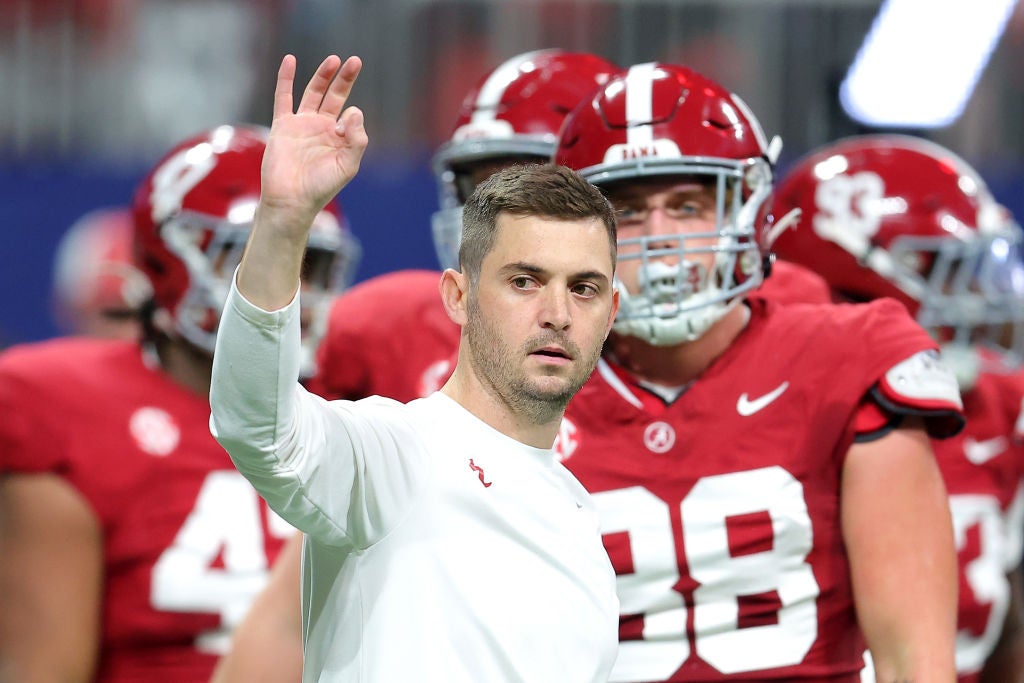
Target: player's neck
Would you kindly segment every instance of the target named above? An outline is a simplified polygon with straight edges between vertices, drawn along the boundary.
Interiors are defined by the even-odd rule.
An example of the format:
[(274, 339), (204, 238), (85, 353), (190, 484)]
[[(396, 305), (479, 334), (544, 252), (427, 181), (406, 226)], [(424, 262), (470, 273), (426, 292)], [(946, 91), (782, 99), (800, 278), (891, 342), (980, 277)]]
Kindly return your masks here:
[(524, 444), (537, 448), (549, 449), (553, 445), (564, 410), (540, 419), (510, 404), (493, 388), (488, 386), (474, 371), (468, 357), (463, 358), (463, 349), (460, 348), (459, 360), (452, 375), (440, 391), (454, 400), (479, 419), (497, 431)]
[(204, 397), (209, 395), (212, 369), (212, 359), (208, 353), (182, 341), (175, 340), (164, 337), (155, 342), (155, 347), (161, 366), (172, 379), (193, 393)]
[(655, 346), (637, 337), (614, 334), (608, 340), (605, 351), (614, 361), (641, 380), (665, 386), (683, 386), (695, 380), (715, 362), (729, 347), (746, 326), (750, 316), (750, 309), (742, 304), (734, 307), (697, 340), (670, 346)]

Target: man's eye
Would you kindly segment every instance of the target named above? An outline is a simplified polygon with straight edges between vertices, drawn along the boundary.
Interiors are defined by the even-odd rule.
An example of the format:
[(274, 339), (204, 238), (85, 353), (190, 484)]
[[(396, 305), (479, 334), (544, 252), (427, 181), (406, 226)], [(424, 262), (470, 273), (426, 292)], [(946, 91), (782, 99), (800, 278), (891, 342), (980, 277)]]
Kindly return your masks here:
[(530, 278), (523, 276), (512, 278), (511, 283), (514, 287), (521, 289), (531, 287), (532, 281)]
[(666, 206), (666, 213), (674, 217), (683, 217), (701, 215), (709, 208), (700, 202), (691, 200), (683, 200)]
[(573, 293), (586, 298), (595, 297), (598, 293), (597, 288), (590, 284), (583, 283), (575, 285), (572, 289)]

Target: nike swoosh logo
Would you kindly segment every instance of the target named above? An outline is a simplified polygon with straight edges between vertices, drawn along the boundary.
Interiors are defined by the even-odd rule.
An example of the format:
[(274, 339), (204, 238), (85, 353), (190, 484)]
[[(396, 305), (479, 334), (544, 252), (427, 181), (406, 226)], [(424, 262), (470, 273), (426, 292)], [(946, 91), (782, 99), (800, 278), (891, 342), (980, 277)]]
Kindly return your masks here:
[(790, 382), (786, 381), (770, 392), (754, 399), (750, 399), (747, 393), (743, 393), (739, 398), (737, 405), (737, 411), (742, 416), (749, 416), (758, 412), (773, 402), (787, 390)]
[(987, 440), (978, 441), (970, 437), (965, 438), (964, 443), (964, 452), (968, 461), (976, 465), (981, 465), (999, 455), (1005, 451), (1008, 445), (1007, 439), (1001, 435)]

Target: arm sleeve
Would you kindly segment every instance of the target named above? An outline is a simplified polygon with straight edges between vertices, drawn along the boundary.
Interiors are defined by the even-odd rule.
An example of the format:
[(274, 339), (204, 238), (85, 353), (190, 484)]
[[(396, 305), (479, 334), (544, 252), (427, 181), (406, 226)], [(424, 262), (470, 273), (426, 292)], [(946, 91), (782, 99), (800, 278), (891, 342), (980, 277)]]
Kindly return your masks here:
[(366, 547), (385, 534), (405, 514), (424, 461), (413, 430), (401, 417), (401, 404), (380, 399), (359, 403), (343, 401), (330, 403), (304, 390), (298, 382), (301, 328), (298, 296), (285, 308), (268, 313), (245, 300), (233, 283), (220, 321), (214, 358), (210, 400), (212, 433), (238, 468), (277, 513), (297, 528), (326, 544)]

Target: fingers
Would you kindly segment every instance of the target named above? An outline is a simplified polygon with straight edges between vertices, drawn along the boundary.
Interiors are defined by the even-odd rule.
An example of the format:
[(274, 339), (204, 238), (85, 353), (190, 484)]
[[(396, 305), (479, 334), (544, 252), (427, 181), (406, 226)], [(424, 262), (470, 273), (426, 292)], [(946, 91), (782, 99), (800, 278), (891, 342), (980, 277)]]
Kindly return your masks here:
[(350, 56), (341, 66), (330, 85), (320, 104), (320, 113), (338, 117), (342, 110), (362, 67), (361, 59), (356, 56)]
[(330, 55), (324, 59), (308, 83), (302, 96), (296, 114), (315, 114), (320, 110), (321, 104), (335, 75), (339, 68), (340, 58), (335, 55)]
[(290, 115), (293, 110), (292, 94), (296, 65), (296, 61), (293, 55), (288, 54), (284, 56), (278, 72), (274, 99), (273, 118), (277, 119), (285, 115)]
[[(335, 119), (339, 118), (362, 67), (361, 58), (351, 55), (343, 64), (338, 56), (331, 55), (324, 59), (306, 86), (299, 104), (296, 114), (315, 114), (328, 115)], [(284, 57), (279, 68), (274, 100), (273, 116), (275, 120), (283, 116), (291, 114), (293, 109), (293, 92), (296, 69), (296, 58), (289, 54)], [(362, 113), (358, 112), (358, 128), (362, 128)], [(344, 134), (345, 125), (339, 121), (338, 130)]]

